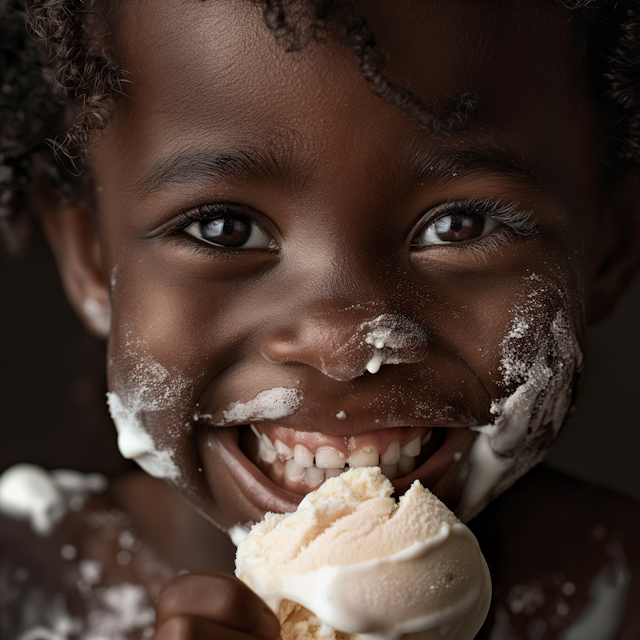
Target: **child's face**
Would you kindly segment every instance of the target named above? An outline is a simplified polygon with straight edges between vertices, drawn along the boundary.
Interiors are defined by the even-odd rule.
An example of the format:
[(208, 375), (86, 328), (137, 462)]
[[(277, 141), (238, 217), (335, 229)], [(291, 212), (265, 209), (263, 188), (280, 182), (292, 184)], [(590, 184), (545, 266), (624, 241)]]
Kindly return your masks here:
[[(399, 492), (417, 478), (453, 507), (461, 503), (466, 518), (539, 460), (563, 422), (580, 362), (586, 300), (602, 211), (594, 111), (582, 94), (567, 15), (552, 12), (544, 2), (488, 3), (446, 0), (367, 3), (363, 12), (390, 61), (386, 74), (439, 113), (459, 92), (477, 92), (481, 107), (464, 132), (437, 138), (371, 92), (342, 33), (326, 35), (297, 52), (286, 52), (264, 25), (260, 9), (245, 1), (182, 2), (142, 0), (122, 5), (117, 42), (133, 81), (92, 161), (97, 191), (103, 269), (112, 304), (109, 362), (110, 405), (120, 433), (120, 448), (153, 474), (168, 478), (223, 527), (258, 519), (265, 510), (290, 510), (324, 473), (315, 466), (309, 472), (262, 449), (248, 424), (288, 446), (334, 447), (323, 452), (330, 464), (357, 451), (363, 461), (375, 444), (392, 472), (395, 449), (434, 431), (413, 462), (407, 455), (396, 471)], [(478, 426), (492, 424), (483, 436), (491, 477), (478, 475), (479, 448), (468, 463)]]

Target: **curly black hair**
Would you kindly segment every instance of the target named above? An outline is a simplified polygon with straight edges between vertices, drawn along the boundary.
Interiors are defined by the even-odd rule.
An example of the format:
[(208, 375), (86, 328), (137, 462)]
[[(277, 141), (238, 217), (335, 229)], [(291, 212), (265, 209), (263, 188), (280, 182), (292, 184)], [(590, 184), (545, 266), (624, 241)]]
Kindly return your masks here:
[[(0, 0), (0, 230), (10, 250), (19, 248), (29, 226), (25, 222), (31, 212), (30, 187), (35, 165), (46, 172), (60, 198), (77, 198), (83, 181), (78, 177), (90, 138), (104, 130), (113, 112), (115, 101), (127, 80), (126, 70), (119, 68), (116, 55), (108, 46), (109, 18), (99, 0)], [(551, 0), (561, 10), (570, 11), (586, 33), (585, 57), (592, 92), (604, 116), (608, 133), (606, 162), (615, 173), (623, 174), (640, 163), (640, 0)], [(442, 135), (462, 129), (479, 104), (473, 94), (458, 95), (447, 109), (447, 119), (438, 118), (409, 91), (395, 84), (384, 73), (386, 60), (377, 47), (375, 35), (364, 21), (351, 17), (350, 0), (261, 0), (265, 23), (286, 50), (298, 50), (330, 23), (341, 22), (362, 74), (375, 94), (410, 115), (423, 127)], [(298, 18), (300, 11), (291, 11), (293, 3), (304, 4), (307, 12), (303, 25)]]

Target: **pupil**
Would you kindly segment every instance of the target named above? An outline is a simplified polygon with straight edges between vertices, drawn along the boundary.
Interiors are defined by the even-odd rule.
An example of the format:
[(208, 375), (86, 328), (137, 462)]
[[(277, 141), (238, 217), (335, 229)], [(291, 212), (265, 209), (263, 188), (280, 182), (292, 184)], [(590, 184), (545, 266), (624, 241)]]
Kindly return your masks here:
[(444, 216), (435, 222), (435, 229), (438, 239), (446, 243), (462, 242), (480, 237), (484, 233), (485, 221), (484, 217), (476, 213), (458, 213)]
[(252, 229), (251, 224), (242, 219), (226, 218), (218, 218), (204, 222), (200, 222), (200, 231), (204, 239), (213, 244), (226, 247), (240, 247), (246, 244), (251, 235)]

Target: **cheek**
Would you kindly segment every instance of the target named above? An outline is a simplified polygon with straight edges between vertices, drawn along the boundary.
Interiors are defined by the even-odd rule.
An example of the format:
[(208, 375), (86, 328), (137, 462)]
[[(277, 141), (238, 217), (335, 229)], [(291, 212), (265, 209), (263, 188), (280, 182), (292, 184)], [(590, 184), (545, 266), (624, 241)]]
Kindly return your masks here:
[(462, 520), (467, 521), (475, 515), (490, 501), (505, 490), (540, 461), (558, 434), (572, 408), (575, 385), (582, 368), (583, 358), (580, 345), (584, 331), (582, 316), (575, 313), (570, 290), (535, 276), (529, 276), (530, 286), (519, 298), (511, 312), (511, 319), (499, 350), (502, 397), (492, 402), (491, 411), (493, 418), (491, 424), (478, 428), (479, 434), (470, 456), (465, 487), (460, 505), (457, 511)]
[(190, 422), (184, 414), (191, 394), (191, 381), (178, 370), (166, 367), (153, 357), (148, 344), (142, 338), (134, 338), (132, 333), (124, 331), (124, 335), (116, 334), (110, 342), (109, 353), (109, 391), (107, 398), (109, 409), (118, 433), (118, 447), (125, 458), (134, 460), (151, 475), (177, 483), (181, 480), (180, 468), (176, 456), (176, 445), (182, 438), (184, 432), (190, 430)]
[(176, 355), (183, 347), (182, 328), (185, 324), (180, 314), (180, 305), (171, 304), (171, 300), (142, 274), (128, 271), (124, 261), (112, 276), (113, 326), (109, 339), (108, 362), (108, 381), (110, 390), (107, 397), (110, 412), (118, 432), (118, 445), (123, 457), (134, 460), (152, 476), (166, 479), (175, 484), (185, 485), (182, 461), (192, 428), (191, 413), (191, 401), (193, 394), (193, 372), (183, 365)]

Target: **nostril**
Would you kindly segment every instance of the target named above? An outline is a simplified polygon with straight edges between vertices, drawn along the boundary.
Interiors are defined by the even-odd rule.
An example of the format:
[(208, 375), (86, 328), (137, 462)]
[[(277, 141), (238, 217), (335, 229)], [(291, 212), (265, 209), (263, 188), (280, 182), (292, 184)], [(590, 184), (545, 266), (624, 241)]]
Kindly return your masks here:
[(426, 357), (430, 342), (427, 330), (422, 326), (407, 317), (393, 314), (383, 314), (372, 320), (362, 324), (361, 329), (367, 331), (364, 339), (365, 343), (373, 347), (373, 351), (366, 365), (366, 370), (372, 374), (377, 373), (382, 365), (388, 364), (411, 363), (419, 362)]

